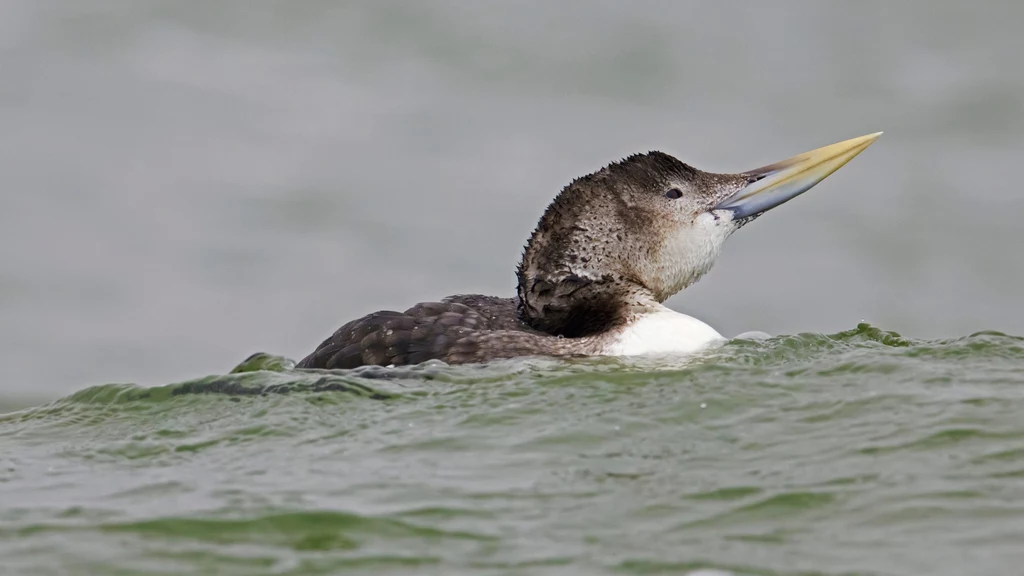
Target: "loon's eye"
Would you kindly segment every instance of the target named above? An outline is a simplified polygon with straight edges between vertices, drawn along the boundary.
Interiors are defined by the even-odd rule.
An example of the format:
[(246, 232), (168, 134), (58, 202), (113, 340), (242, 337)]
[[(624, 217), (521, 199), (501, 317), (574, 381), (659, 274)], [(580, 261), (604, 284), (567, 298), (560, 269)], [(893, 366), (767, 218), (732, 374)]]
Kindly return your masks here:
[(683, 195), (681, 191), (677, 188), (672, 188), (665, 194), (667, 198), (674, 199), (678, 199)]

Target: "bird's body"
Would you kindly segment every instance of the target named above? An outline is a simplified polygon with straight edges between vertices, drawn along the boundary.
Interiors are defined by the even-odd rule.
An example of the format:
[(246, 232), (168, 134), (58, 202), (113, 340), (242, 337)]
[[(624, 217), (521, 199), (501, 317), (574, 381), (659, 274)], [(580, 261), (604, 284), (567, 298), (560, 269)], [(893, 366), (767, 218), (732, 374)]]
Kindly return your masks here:
[(762, 213), (809, 189), (861, 152), (881, 133), (837, 143), (754, 171), (734, 174), (703, 173), (660, 151), (634, 155), (570, 183), (548, 207), (527, 244), (517, 271), (518, 284), (515, 296), (456, 295), (434, 302), (421, 302), (404, 311), (380, 311), (349, 321), (298, 363), (297, 368), (342, 369), (368, 365), (409, 365), (437, 359), (453, 365), (524, 356), (628, 356), (654, 354), (690, 354), (727, 341), (707, 323), (664, 307), (663, 301), (700, 279), (713, 266), (727, 237)]
[(416, 364), (436, 358), (450, 364), (470, 363), (523, 356), (622, 356), (664, 353), (691, 353), (725, 341), (724, 337), (704, 322), (660, 305), (638, 312), (633, 320), (614, 329), (590, 336), (567, 338), (536, 330), (517, 317), (517, 299), (477, 295), (456, 295), (434, 302), (420, 303), (404, 311), (379, 311), (351, 321), (340, 328), (298, 364), (299, 368), (345, 369), (366, 365), (394, 366)]

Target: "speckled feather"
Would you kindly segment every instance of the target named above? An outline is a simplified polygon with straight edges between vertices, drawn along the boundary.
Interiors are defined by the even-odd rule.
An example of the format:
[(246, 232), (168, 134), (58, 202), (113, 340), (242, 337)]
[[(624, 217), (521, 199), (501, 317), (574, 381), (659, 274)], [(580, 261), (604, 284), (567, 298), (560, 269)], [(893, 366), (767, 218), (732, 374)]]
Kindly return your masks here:
[[(679, 250), (670, 254), (664, 250), (681, 228), (693, 227), (697, 217), (747, 181), (745, 176), (702, 173), (665, 153), (636, 154), (572, 181), (550, 202), (528, 242), (516, 272), (518, 284), (515, 298), (474, 295), (451, 296), (439, 302), (421, 302), (403, 312), (379, 311), (346, 323), (298, 364), (299, 368), (341, 369), (369, 365), (407, 365), (437, 359), (456, 364), (532, 355), (556, 356), (591, 355), (614, 349), (623, 328), (644, 314), (666, 310), (659, 303), (702, 275), (717, 253), (699, 254), (706, 246), (695, 246), (696, 257), (704, 261), (678, 260)], [(682, 194), (666, 198), (666, 190), (679, 189)]]
[(515, 299), (476, 295), (461, 295), (446, 298), (439, 302), (419, 303), (403, 312), (379, 311), (351, 321), (340, 328), (298, 364), (297, 368), (343, 369), (367, 365), (383, 366), (415, 364), (438, 358), (450, 364), (480, 362), (489, 359), (533, 355), (573, 355), (583, 351), (570, 352), (560, 338), (532, 329), (517, 319)]

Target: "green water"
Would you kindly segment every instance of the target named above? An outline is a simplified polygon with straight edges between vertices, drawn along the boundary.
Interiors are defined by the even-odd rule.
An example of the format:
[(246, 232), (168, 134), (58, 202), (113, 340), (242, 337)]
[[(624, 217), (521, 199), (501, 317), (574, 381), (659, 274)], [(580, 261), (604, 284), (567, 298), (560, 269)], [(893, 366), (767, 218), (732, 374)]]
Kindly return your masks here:
[(740, 341), (689, 362), (594, 360), (575, 362), (524, 360), (469, 367), (427, 366), (334, 373), (294, 373), (285, 359), (258, 356), (226, 374), (165, 386), (108, 385), (85, 389), (62, 400), (0, 416), (0, 552), (4, 574), (898, 574), (1016, 574), (1024, 554), (1024, 339), (991, 332), (938, 341), (917, 341), (863, 324), (845, 333)]

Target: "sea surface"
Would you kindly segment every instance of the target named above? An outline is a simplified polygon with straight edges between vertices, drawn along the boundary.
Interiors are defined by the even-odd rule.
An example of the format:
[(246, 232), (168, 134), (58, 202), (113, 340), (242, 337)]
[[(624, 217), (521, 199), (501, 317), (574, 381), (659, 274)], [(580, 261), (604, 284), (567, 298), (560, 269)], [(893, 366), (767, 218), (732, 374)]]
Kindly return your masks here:
[(0, 417), (0, 552), (5, 574), (474, 574), (995, 575), (1019, 573), (1024, 550), (1024, 339), (991, 331), (937, 341), (913, 340), (864, 323), (845, 332), (732, 341), (722, 348), (686, 359), (517, 360), (457, 368), (434, 363), (408, 368), (376, 368), (341, 372), (295, 372), (287, 358), (258, 353), (225, 373), (166, 386), (103, 385)]
[[(336, 0), (0, 0), (0, 574), (593, 574), (997, 576), (1024, 574), (1024, 335), (1021, 160), (1024, 156), (1024, 2), (935, 0), (818, 1)], [(743, 171), (841, 140), (879, 131), (885, 135), (826, 181), (734, 234), (709, 275), (666, 303), (730, 336), (763, 330), (771, 339), (737, 341), (701, 358), (562, 362), (532, 359), (469, 367), (427, 366), (327, 374), (290, 369), (342, 323), (367, 313), (466, 292), (510, 297), (522, 248), (547, 203), (571, 180), (630, 154), (656, 148), (709, 171)]]

